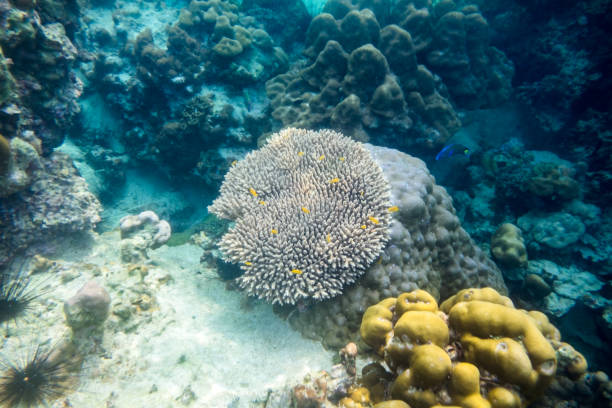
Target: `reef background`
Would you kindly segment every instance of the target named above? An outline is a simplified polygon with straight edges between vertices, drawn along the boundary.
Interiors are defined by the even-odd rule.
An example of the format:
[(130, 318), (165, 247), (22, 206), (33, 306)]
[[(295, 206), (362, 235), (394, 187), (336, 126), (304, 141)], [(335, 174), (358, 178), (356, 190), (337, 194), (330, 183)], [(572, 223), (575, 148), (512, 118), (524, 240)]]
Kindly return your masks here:
[[(503, 222), (519, 227), (529, 260), (519, 265), (496, 260), (516, 306), (542, 310), (561, 331), (564, 339), (585, 355), (593, 368), (612, 372), (609, 344), (612, 339), (612, 212), (611, 80), (605, 68), (612, 66), (612, 1), (577, 1), (366, 1), (332, 0), (314, 17), (301, 1), (236, 1), (0, 0), (0, 265), (8, 271), (37, 254), (59, 262), (43, 270), (53, 294), (45, 307), (56, 327), (47, 334), (53, 338), (62, 332), (61, 303), (88, 278), (134, 273), (137, 264), (151, 261), (183, 284), (165, 292), (153, 267), (149, 289), (110, 290), (115, 305), (130, 305), (127, 319), (115, 313), (115, 333), (129, 333), (122, 347), (148, 334), (147, 319), (162, 322), (140, 306), (144, 292), (160, 310), (186, 319), (177, 304), (164, 309), (164, 301), (201, 284), (211, 291), (185, 299), (205, 298), (201, 313), (249, 306), (238, 291), (222, 293), (223, 284), (212, 279), (218, 257), (213, 244), (226, 226), (206, 213), (230, 165), (285, 126), (340, 130), (357, 140), (397, 149), (422, 159), (453, 200), (461, 225), (485, 252), (492, 250), (491, 238)], [(121, 264), (122, 249), (101, 242), (119, 240), (117, 229), (121, 217), (151, 209), (174, 230), (168, 247), (145, 251), (146, 257)], [(271, 307), (254, 302), (262, 326), (276, 325), (296, 353), (277, 357), (296, 364), (285, 368), (294, 380), (302, 375), (299, 359), (308, 358), (309, 369), (325, 366), (330, 356), (315, 343), (301, 339), (283, 322), (275, 320)], [(457, 156), (435, 161), (436, 152), (449, 143), (460, 143), (472, 150), (471, 157)], [(174, 326), (173, 331), (193, 334), (198, 326)], [(237, 333), (245, 335), (261, 326), (243, 324)], [(21, 347), (10, 338), (2, 347), (12, 351)], [(247, 384), (244, 388), (277, 386), (288, 378), (273, 384)], [(87, 248), (79, 252), (70, 246), (74, 241)], [(170, 392), (176, 398), (191, 385)], [(259, 346), (270, 340), (260, 331)], [(27, 333), (29, 325), (18, 325), (19, 333)], [(203, 389), (193, 391), (202, 401)], [(245, 391), (242, 402), (254, 396)]]

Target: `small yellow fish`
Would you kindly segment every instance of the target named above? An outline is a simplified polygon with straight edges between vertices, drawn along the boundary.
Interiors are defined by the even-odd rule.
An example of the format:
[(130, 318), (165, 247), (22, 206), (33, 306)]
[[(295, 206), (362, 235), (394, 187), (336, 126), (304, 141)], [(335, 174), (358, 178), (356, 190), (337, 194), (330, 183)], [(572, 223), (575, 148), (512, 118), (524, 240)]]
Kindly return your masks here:
[(278, 230), (276, 229), (272, 229), (271, 232), (273, 234), (278, 234)]
[(309, 214), (310, 212), (310, 210), (309, 209), (305, 207), (301, 207), (301, 209), (304, 213)]
[(392, 213), (395, 212), (397, 212), (399, 210), (398, 206), (392, 206), (388, 208), (388, 211)]
[(337, 177), (332, 179), (328, 182), (331, 184), (333, 184), (339, 182), (339, 178)]
[(375, 224), (379, 224), (379, 220), (377, 218), (370, 216), (368, 218), (371, 222)]
[(238, 162), (237, 160), (233, 160), (231, 163), (231, 166), (235, 166)]
[(251, 187), (249, 189), (250, 194), (255, 197), (259, 196), (258, 195), (256, 191)]
[(299, 269), (293, 269), (292, 268), (291, 273), (297, 275), (301, 275), (303, 272)]
[(304, 155), (304, 152), (300, 151), (296, 154), (301, 157), (302, 156)]
[(326, 240), (329, 244), (331, 241), (331, 236), (332, 235), (328, 234), (326, 236)]
[(324, 159), (325, 157), (326, 156), (322, 154), (318, 159), (320, 161)]
[(366, 225), (361, 225), (360, 228), (365, 230), (366, 229)]
[(363, 196), (364, 196), (364, 191), (360, 191), (360, 195)]
[(259, 202), (260, 205), (264, 205), (267, 203), (265, 201), (261, 200)]
[(249, 261), (245, 261), (244, 263), (246, 266), (250, 266), (253, 264)]
[(340, 157), (339, 160), (343, 162), (344, 160), (345, 162), (345, 158), (344, 157)]

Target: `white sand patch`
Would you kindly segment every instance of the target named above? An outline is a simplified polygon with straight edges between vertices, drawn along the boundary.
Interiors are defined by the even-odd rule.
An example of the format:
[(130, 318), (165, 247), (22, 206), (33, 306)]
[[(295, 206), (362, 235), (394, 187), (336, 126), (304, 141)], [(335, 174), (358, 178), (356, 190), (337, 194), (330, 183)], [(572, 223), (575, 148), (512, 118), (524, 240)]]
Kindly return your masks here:
[[(152, 266), (142, 283), (137, 273), (128, 275), (128, 267), (118, 262), (118, 232), (110, 232), (96, 238), (93, 249), (76, 264), (60, 261), (61, 269), (40, 276), (52, 289), (25, 324), (18, 324), (19, 336), (8, 339), (3, 346), (2, 354), (26, 353), (28, 347), (47, 337), (57, 341), (67, 330), (63, 322), (62, 303), (85, 282), (92, 278), (105, 287), (111, 294), (113, 309), (126, 299), (127, 294), (151, 294), (155, 305), (147, 311), (133, 313), (127, 324), (114, 315), (107, 320), (102, 341), (86, 359), (78, 390), (67, 397), (73, 407), (101, 408), (166, 407), (250, 407), (255, 399), (265, 399), (269, 389), (299, 382), (307, 372), (331, 368), (332, 353), (324, 350), (320, 344), (303, 338), (272, 312), (271, 305), (257, 303), (246, 309), (243, 293), (225, 290), (225, 283), (218, 279), (214, 270), (203, 269), (199, 264), (200, 248), (189, 244), (178, 247), (163, 247), (151, 253)], [(65, 284), (61, 281), (72, 273), (76, 277)], [(61, 400), (53, 406), (61, 406)]]

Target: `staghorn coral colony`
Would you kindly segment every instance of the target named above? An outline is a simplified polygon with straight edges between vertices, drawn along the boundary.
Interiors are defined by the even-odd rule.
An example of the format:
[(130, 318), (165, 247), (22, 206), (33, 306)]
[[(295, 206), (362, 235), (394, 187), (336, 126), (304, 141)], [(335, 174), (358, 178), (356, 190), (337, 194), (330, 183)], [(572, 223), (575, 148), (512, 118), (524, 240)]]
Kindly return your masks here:
[(219, 246), (227, 260), (239, 264), (243, 273), (236, 281), (250, 295), (283, 305), (314, 300), (319, 301), (340, 295), (345, 287), (355, 282), (370, 264), (379, 256), (389, 237), (388, 226), (393, 209), (389, 202), (389, 187), (380, 169), (363, 146), (336, 132), (326, 131), (316, 132), (290, 128), (272, 136), (263, 148), (251, 153), (229, 171), (221, 188), (221, 194), (208, 209), (220, 216), (237, 222), (221, 239)]
[(612, 250), (610, 96), (611, 3), (607, 1), (441, 0), (77, 0), (0, 0), (0, 407), (191, 406), (249, 408), (609, 407), (612, 400), (612, 351)]

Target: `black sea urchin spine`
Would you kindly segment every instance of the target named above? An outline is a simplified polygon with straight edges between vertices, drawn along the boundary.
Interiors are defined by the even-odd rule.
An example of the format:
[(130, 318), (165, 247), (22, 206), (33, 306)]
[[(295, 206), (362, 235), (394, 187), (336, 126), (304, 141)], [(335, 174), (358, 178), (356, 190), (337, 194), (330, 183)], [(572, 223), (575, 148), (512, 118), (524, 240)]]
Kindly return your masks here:
[(0, 406), (8, 408), (29, 408), (41, 406), (48, 406), (48, 403), (59, 398), (66, 393), (69, 387), (69, 381), (71, 377), (67, 368), (67, 361), (53, 350), (43, 351), (39, 345), (30, 358), (18, 363), (7, 361), (2, 362), (4, 368), (0, 376)]
[(10, 272), (8, 268), (0, 272), (0, 324), (8, 323), (9, 321), (17, 319), (21, 315), (28, 310), (32, 303), (40, 294), (30, 284), (31, 280), (28, 272), (24, 271), (23, 267), (16, 272)]

